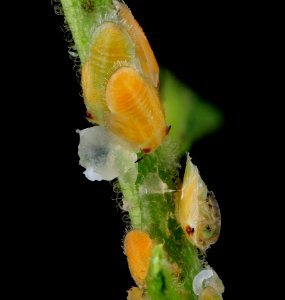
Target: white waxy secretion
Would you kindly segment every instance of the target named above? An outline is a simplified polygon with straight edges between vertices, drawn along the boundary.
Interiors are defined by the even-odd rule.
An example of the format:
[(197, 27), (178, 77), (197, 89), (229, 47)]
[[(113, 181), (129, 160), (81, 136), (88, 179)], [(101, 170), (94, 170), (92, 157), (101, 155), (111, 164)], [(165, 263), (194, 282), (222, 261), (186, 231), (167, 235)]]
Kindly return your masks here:
[(210, 269), (204, 269), (199, 272), (194, 278), (193, 283), (193, 290), (196, 295), (200, 295), (202, 292), (206, 287), (210, 287), (214, 289), (216, 291), (221, 294), (224, 292), (224, 286), (221, 280), (213, 269), (209, 268)]
[(140, 184), (139, 192), (141, 195), (152, 194), (163, 194), (169, 192), (174, 192), (174, 190), (170, 190), (165, 182), (163, 182), (157, 173), (148, 173), (142, 182), (141, 186)]
[(125, 174), (130, 168), (134, 169), (134, 167), (137, 169), (135, 162), (137, 160), (137, 156), (135, 152), (132, 152), (121, 145), (119, 140), (103, 126), (96, 126), (82, 130), (78, 130), (80, 137), (80, 142), (78, 152), (80, 159), (80, 165), (86, 169), (84, 172), (85, 176), (91, 181), (112, 180), (121, 175)]

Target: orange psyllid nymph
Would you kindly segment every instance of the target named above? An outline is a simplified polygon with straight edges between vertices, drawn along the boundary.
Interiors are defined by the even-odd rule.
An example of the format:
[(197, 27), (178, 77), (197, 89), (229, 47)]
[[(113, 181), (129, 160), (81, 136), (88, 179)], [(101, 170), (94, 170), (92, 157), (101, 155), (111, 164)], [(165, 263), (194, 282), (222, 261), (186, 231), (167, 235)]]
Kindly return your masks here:
[(114, 3), (119, 12), (119, 16), (120, 16), (122, 20), (127, 26), (128, 33), (129, 33), (135, 44), (136, 52), (138, 58), (143, 72), (145, 76), (151, 80), (152, 84), (156, 87), (158, 87), (159, 81), (159, 69), (158, 64), (152, 50), (146, 37), (142, 29), (134, 18), (129, 8), (125, 4), (118, 1), (114, 0)]
[(116, 66), (119, 67), (120, 62), (125, 64), (128, 63), (132, 63), (135, 58), (135, 51), (134, 44), (126, 30), (120, 25), (113, 22), (106, 22), (97, 27), (92, 35), (91, 42), (91, 46), (88, 54), (82, 68), (82, 86), (84, 99), (90, 121), (99, 124), (104, 124), (105, 120), (105, 114), (107, 110), (105, 97), (106, 85)]
[(149, 83), (143, 79), (137, 71), (129, 67), (121, 67), (113, 74), (108, 82), (106, 92), (106, 100), (110, 113), (107, 119), (107, 126), (112, 132), (121, 137), (134, 147), (140, 149), (145, 153), (149, 153), (157, 148), (163, 141), (169, 130), (165, 123), (165, 118), (157, 90)]
[(127, 258), (130, 271), (133, 278), (136, 283), (139, 287), (145, 287), (145, 281), (147, 274), (149, 266), (149, 262), (152, 254), (153, 243), (151, 239), (148, 234), (142, 231), (134, 230), (130, 230), (127, 234), (124, 241), (124, 251)]

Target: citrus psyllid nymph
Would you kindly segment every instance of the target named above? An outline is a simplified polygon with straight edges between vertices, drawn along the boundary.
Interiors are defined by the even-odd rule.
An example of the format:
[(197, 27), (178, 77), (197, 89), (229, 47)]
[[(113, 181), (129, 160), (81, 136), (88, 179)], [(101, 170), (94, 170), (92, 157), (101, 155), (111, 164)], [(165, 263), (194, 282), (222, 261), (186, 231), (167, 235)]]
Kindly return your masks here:
[(176, 194), (176, 216), (181, 225), (181, 226), (187, 237), (193, 244), (201, 250), (204, 251), (212, 244), (216, 242), (219, 236), (221, 223), (221, 217), (219, 207), (214, 195), (213, 192), (208, 192), (207, 187), (201, 178), (197, 167), (192, 163), (188, 153), (183, 183), (181, 191)]
[(148, 42), (142, 30), (137, 23), (126, 5), (114, 0), (116, 12), (112, 11), (105, 17), (103, 22), (97, 26), (91, 34), (89, 51), (82, 67), (82, 81), (83, 95), (87, 110), (87, 116), (90, 122), (106, 126), (112, 132), (130, 145), (132, 150), (136, 151), (141, 150), (145, 153), (149, 153), (156, 149), (163, 141), (169, 130), (165, 123), (165, 117), (156, 87), (158, 83), (158, 66)]
[(87, 116), (91, 122), (99, 124), (104, 124), (105, 116), (107, 109), (105, 97), (106, 85), (115, 67), (121, 63), (132, 63), (135, 58), (135, 51), (134, 44), (129, 35), (123, 27), (113, 22), (105, 22), (96, 28), (91, 37), (91, 47), (82, 68), (82, 83), (83, 95), (88, 114)]
[(144, 75), (151, 80), (152, 84), (157, 88), (159, 84), (159, 69), (158, 64), (148, 41), (142, 29), (138, 23), (133, 16), (130, 10), (125, 3), (120, 2), (116, 0), (113, 1), (119, 13), (119, 16), (123, 22), (127, 25), (127, 30), (134, 42), (136, 50), (136, 54), (140, 62), (141, 67)]
[(129, 67), (121, 67), (113, 74), (108, 82), (106, 92), (106, 101), (110, 112), (107, 119), (107, 126), (111, 131), (125, 140), (135, 148), (142, 150), (145, 153), (149, 153), (161, 145), (169, 130), (165, 123), (165, 118), (157, 90), (142, 78), (137, 71)]
[(134, 280), (139, 287), (145, 287), (145, 281), (149, 267), (149, 263), (152, 252), (153, 244), (151, 239), (148, 234), (142, 231), (135, 230), (131, 230), (126, 234), (124, 241), (124, 251), (127, 258), (129, 268), (132, 276)]

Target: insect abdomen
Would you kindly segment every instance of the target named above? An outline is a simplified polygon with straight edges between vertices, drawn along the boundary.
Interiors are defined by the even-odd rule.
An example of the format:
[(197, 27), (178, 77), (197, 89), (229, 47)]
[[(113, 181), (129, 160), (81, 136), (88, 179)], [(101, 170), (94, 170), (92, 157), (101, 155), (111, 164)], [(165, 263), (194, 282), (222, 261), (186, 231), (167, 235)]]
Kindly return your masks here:
[(125, 139), (132, 145), (141, 149), (149, 149), (148, 152), (155, 150), (162, 142), (168, 131), (166, 125), (163, 111), (158, 94), (155, 88), (141, 77), (137, 71), (129, 67), (121, 67), (111, 76), (106, 88), (106, 99), (107, 105), (111, 113), (108, 117), (108, 126), (111, 131)]
[(122, 19), (128, 26), (128, 32), (135, 43), (137, 58), (138, 56), (144, 75), (151, 80), (152, 84), (157, 88), (159, 84), (159, 67), (153, 52), (149, 43), (142, 29), (138, 23), (133, 16), (129, 8), (123, 3), (117, 1), (113, 1), (117, 7), (119, 11), (119, 15)]
[(104, 123), (105, 113), (107, 110), (105, 95), (106, 85), (116, 66), (119, 62), (130, 63), (134, 60), (135, 56), (134, 44), (126, 31), (118, 24), (111, 22), (105, 22), (96, 29), (92, 38), (92, 45), (88, 56), (82, 68), (82, 79), (83, 95), (87, 109), (91, 114), (95, 123), (101, 124)]

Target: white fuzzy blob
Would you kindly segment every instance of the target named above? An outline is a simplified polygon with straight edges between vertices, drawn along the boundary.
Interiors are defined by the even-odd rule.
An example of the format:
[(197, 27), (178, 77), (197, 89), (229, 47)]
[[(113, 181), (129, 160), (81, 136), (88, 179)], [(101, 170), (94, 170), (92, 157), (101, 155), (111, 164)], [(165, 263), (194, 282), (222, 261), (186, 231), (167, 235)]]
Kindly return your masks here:
[(86, 177), (88, 179), (91, 181), (97, 181), (95, 180), (99, 181), (103, 180), (102, 176), (99, 174), (95, 172), (93, 168), (87, 167), (87, 168), (83, 173)]
[[(83, 172), (87, 178), (92, 181), (97, 180), (97, 181), (106, 180), (110, 181), (117, 177), (126, 173), (130, 169), (137, 169), (137, 164), (135, 164), (137, 157), (136, 153), (132, 152), (121, 145), (118, 139), (113, 135), (103, 126), (96, 126), (82, 130), (78, 130), (80, 137), (80, 142), (78, 152), (80, 159), (80, 165), (87, 169)], [(133, 176), (137, 175), (136, 171), (132, 171)]]
[(213, 271), (211, 269), (207, 269), (199, 272), (195, 277), (193, 281), (193, 290), (196, 295), (200, 295), (202, 291), (204, 288), (204, 281), (210, 278), (214, 275)]
[(202, 293), (203, 289), (209, 286), (216, 290), (218, 293), (222, 294), (224, 291), (224, 286), (221, 280), (213, 269), (209, 268), (207, 269), (201, 270), (195, 277), (193, 281), (193, 290), (196, 295), (200, 295)]
[(168, 192), (172, 192), (174, 191), (169, 189), (167, 184), (163, 182), (157, 173), (149, 173), (144, 179), (141, 185), (140, 184), (139, 192), (141, 195), (150, 194), (162, 194)]

